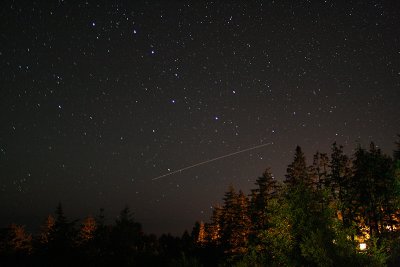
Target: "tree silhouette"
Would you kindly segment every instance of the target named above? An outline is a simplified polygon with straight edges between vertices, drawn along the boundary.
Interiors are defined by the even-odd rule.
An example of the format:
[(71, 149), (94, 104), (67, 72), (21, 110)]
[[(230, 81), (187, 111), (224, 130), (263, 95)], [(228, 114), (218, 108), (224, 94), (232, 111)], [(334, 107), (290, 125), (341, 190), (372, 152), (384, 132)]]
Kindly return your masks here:
[(392, 160), (381, 153), (380, 149), (377, 149), (373, 142), (371, 142), (369, 152), (359, 147), (356, 151), (353, 163), (353, 169), (354, 175), (351, 181), (351, 193), (353, 197), (352, 206), (352, 210), (355, 222), (364, 227), (364, 236), (379, 236), (389, 228), (393, 228), (392, 222), (394, 223), (393, 217), (395, 212), (395, 203), (393, 200), (399, 197), (394, 189), (396, 188), (396, 183)]
[[(296, 147), (293, 161), (288, 166), (283, 184), (275, 180), (269, 168), (257, 179), (249, 197), (242, 191), (230, 186), (224, 194), (222, 206), (215, 205), (209, 223), (195, 222), (191, 236), (186, 230), (181, 238), (166, 233), (159, 238), (154, 235), (145, 235), (140, 224), (134, 220), (133, 215), (128, 207), (124, 208), (114, 222), (107, 224), (103, 208), (97, 217), (87, 216), (79, 225), (67, 218), (60, 202), (53, 215), (47, 217), (39, 233), (34, 236), (26, 232), (24, 227), (13, 224), (0, 230), (0, 266), (203, 266), (387, 266), (400, 266), (400, 160), (397, 153), (400, 149), (398, 142), (393, 158), (382, 153), (372, 142), (369, 149), (358, 147), (351, 157), (345, 156), (342, 146), (333, 143), (330, 156), (318, 152), (314, 155), (312, 165), (307, 167), (306, 159), (300, 147)], [(367, 249), (361, 250), (360, 243), (365, 243)]]
[(257, 179), (255, 183), (257, 187), (251, 191), (251, 208), (250, 208), (253, 229), (256, 233), (258, 230), (266, 228), (268, 223), (269, 203), (271, 199), (275, 198), (278, 193), (279, 187), (268, 167), (264, 172), (262, 176)]
[(313, 157), (313, 163), (310, 167), (309, 170), (310, 174), (311, 182), (313, 189), (317, 191), (321, 190), (324, 186), (328, 175), (329, 161), (327, 154), (317, 152)]
[(63, 208), (61, 203), (59, 203), (56, 209), (55, 214), (55, 221), (53, 231), (53, 240), (52, 238), (53, 243), (52, 245), (56, 246), (60, 250), (67, 250), (71, 248), (72, 247), (75, 236), (75, 232), (74, 225), (75, 227), (75, 222), (69, 222), (66, 216), (65, 216)]
[(123, 265), (131, 265), (135, 262), (137, 255), (141, 250), (143, 246), (142, 241), (143, 236), (142, 229), (141, 225), (133, 220), (133, 215), (127, 205), (120, 213), (118, 217), (115, 222), (115, 226), (112, 230), (110, 239), (112, 255), (114, 255), (113, 261), (118, 264)]
[(287, 169), (287, 173), (285, 176), (286, 178), (284, 182), (289, 188), (293, 188), (300, 184), (300, 183), (308, 186), (311, 185), (311, 182), (306, 163), (305, 157), (300, 147), (301, 146), (297, 146), (295, 150), (295, 153), (293, 162), (289, 165)]
[(398, 136), (399, 140), (395, 142), (396, 146), (396, 148), (393, 153), (393, 159), (396, 161), (400, 160), (400, 134), (396, 135)]
[(344, 154), (342, 146), (338, 146), (335, 141), (331, 147), (331, 159), (329, 163), (330, 171), (326, 178), (325, 186), (329, 191), (331, 199), (331, 203), (335, 203), (339, 218), (343, 221), (346, 226), (350, 226), (353, 220), (354, 215), (351, 212), (350, 207), (352, 200), (352, 196), (350, 192), (350, 184), (352, 176), (352, 172), (350, 164), (350, 159)]

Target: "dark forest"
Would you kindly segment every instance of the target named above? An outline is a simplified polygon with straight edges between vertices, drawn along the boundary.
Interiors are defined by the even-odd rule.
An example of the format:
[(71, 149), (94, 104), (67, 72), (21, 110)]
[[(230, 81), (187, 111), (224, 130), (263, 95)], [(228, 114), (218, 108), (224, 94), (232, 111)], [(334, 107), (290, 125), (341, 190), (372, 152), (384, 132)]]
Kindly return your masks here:
[(2, 0), (0, 8), (0, 266), (375, 266), (400, 266), (400, 135), (400, 41), (400, 1), (274, 1), (107, 1), (85, 0), (32, 1)]
[(342, 146), (334, 143), (329, 154), (316, 152), (309, 166), (301, 149), (297, 145), (293, 160), (288, 166), (284, 179), (275, 179), (268, 167), (256, 181), (255, 188), (247, 194), (230, 186), (223, 197), (221, 206), (215, 206), (209, 222), (196, 222), (191, 232), (185, 231), (181, 237), (165, 234), (158, 237), (143, 233), (141, 224), (135, 220), (132, 212), (127, 205), (112, 224), (105, 223), (106, 214), (102, 208), (96, 216), (91, 216), (79, 221), (69, 220), (60, 202), (54, 212), (45, 219), (39, 234), (28, 233), (22, 225), (11, 224), (0, 231), (0, 266), (398, 266), (400, 259), (400, 144), (398, 141), (393, 156), (385, 155), (373, 142), (368, 149), (358, 146), (350, 157), (345, 154)]

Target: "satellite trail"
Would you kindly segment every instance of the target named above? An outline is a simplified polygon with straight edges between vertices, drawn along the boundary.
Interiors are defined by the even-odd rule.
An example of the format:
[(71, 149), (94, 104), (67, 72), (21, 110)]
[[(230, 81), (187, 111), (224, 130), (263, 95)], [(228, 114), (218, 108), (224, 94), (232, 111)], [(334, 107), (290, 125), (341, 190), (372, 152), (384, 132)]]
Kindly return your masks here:
[(182, 168), (154, 178), (151, 179), (153, 180), (157, 180), (170, 175), (187, 170), (198, 166), (202, 165), (228, 157), (241, 153), (252, 150), (260, 148), (268, 145), (273, 144), (272, 142), (270, 143), (262, 144), (260, 145), (245, 149), (238, 151), (225, 155), (215, 158), (211, 159), (198, 163)]

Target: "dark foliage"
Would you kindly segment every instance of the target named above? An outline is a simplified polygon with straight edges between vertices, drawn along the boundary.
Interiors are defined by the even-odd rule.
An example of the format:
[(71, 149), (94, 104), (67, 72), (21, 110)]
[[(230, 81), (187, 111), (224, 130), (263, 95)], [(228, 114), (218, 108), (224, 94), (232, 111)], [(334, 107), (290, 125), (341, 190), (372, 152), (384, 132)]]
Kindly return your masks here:
[[(312, 163), (309, 167), (300, 146), (296, 148), (293, 162), (288, 165), (284, 183), (279, 183), (268, 169), (256, 180), (255, 187), (249, 196), (231, 186), (225, 194), (222, 206), (215, 206), (209, 223), (196, 222), (191, 233), (185, 231), (181, 237), (165, 234), (159, 237), (144, 234), (140, 223), (136, 222), (129, 207), (124, 207), (112, 225), (105, 224), (104, 209), (96, 216), (89, 216), (80, 222), (68, 220), (60, 203), (53, 214), (47, 217), (39, 233), (33, 236), (25, 231), (24, 227), (12, 224), (8, 227), (0, 230), (0, 266), (398, 266), (400, 262), (400, 173), (399, 142), (393, 158), (385, 155), (371, 142), (369, 150), (358, 147), (352, 157), (345, 155), (342, 147), (334, 143), (330, 155), (318, 152), (314, 155)], [(360, 244), (365, 244), (367, 249), (361, 249)]]

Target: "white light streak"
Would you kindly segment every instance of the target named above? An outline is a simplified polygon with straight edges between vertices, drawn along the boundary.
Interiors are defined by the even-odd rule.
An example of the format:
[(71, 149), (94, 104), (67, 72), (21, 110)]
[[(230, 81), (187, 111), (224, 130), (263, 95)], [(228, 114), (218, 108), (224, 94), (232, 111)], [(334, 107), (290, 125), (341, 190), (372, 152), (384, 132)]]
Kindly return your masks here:
[(157, 180), (167, 176), (169, 176), (179, 172), (182, 172), (189, 169), (202, 165), (215, 161), (228, 157), (241, 153), (252, 150), (267, 146), (273, 144), (273, 142), (268, 143), (264, 144), (263, 144), (249, 148), (238, 151), (228, 154), (218, 157), (211, 159), (198, 163), (179, 169), (175, 171), (164, 174), (154, 178), (151, 179), (153, 180)]

